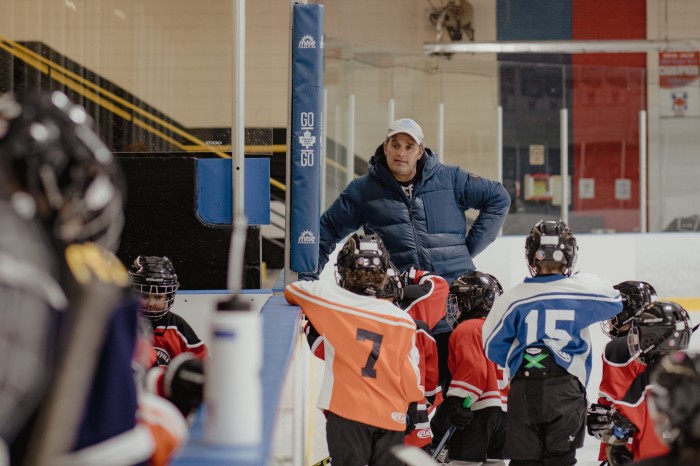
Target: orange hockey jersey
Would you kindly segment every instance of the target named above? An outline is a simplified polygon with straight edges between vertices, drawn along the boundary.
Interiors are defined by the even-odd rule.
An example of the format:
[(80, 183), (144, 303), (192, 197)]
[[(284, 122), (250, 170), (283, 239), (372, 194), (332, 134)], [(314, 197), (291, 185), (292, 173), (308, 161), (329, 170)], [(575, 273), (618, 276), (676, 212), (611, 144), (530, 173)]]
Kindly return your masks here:
[(476, 318), (463, 321), (457, 325), (449, 339), (449, 346), (448, 365), (453, 377), (447, 392), (447, 396), (456, 396), (462, 398), (469, 398), (473, 401), (471, 407), (473, 411), (489, 407), (500, 407), (503, 411), (507, 411), (507, 396), (509, 388), (508, 380), (504, 373), (504, 370), (486, 358), (483, 347), (482, 338), (482, 328), (485, 318)]
[(409, 403), (423, 399), (423, 389), (419, 382), (418, 353), (415, 344), (416, 326), (409, 315), (388, 301), (360, 295), (345, 290), (335, 284), (321, 281), (300, 281), (288, 285), (285, 290), (286, 301), (300, 306), (303, 312), (324, 339), (325, 351), (325, 373), (317, 407), (345, 418), (388, 430), (401, 431), (406, 428), (406, 414)]

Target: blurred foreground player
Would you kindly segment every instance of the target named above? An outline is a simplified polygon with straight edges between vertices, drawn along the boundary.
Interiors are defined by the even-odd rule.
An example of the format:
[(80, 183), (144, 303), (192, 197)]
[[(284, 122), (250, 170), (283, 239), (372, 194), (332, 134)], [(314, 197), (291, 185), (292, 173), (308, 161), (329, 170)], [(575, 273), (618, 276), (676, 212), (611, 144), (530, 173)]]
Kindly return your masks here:
[(694, 466), (700, 464), (700, 355), (683, 351), (677, 351), (663, 357), (651, 373), (650, 378), (651, 384), (647, 404), (660, 438), (664, 439), (671, 450), (666, 454), (632, 463), (636, 466)]
[(388, 254), (379, 236), (354, 234), (346, 242), (338, 254), (336, 265), (336, 277), (339, 286), (322, 281), (300, 281), (287, 285), (284, 295), (291, 304), (297, 304), (324, 340), (326, 369), (318, 404), (326, 415), (326, 438), (332, 463), (347, 466), (380, 465), (396, 466), (403, 464), (390, 453), (391, 446), (403, 444), (409, 405), (423, 400), (423, 390), (419, 384), (418, 357), (415, 345), (416, 325), (409, 315), (387, 300), (380, 297), (388, 282), (387, 271), (390, 267)]
[(449, 289), (447, 321), (455, 327), (449, 341), (449, 367), (452, 377), (445, 401), (445, 408), (452, 423), (456, 428), (450, 440), (449, 455), (453, 466), (464, 466), (484, 465), (505, 466), (504, 444), (506, 433), (506, 415), (508, 380), (504, 375), (504, 371), (486, 357), (483, 347), (482, 326), (496, 298), (504, 292), (498, 280), (490, 274), (475, 271), (463, 274), (452, 282)]
[(483, 325), (484, 347), (488, 358), (509, 371), (510, 383), (507, 406), (508, 415), (505, 453), (511, 460), (510, 465), (542, 465), (563, 466), (576, 464), (576, 450), (583, 445), (587, 409), (586, 390), (592, 366), (591, 339), (588, 328), (591, 324), (609, 319), (620, 312), (622, 306), (619, 293), (610, 284), (593, 274), (573, 273), (578, 251), (577, 240), (563, 221), (540, 221), (533, 228), (525, 241), (525, 256), (532, 276), (497, 298)]
[(116, 249), (123, 224), (123, 180), (110, 152), (92, 130), (89, 115), (60, 92), (16, 98), (8, 93), (0, 98), (0, 326), (3, 362), (0, 366), (0, 434), (9, 447), (11, 465), (55, 465), (108, 464), (164, 464), (188, 433), (184, 419), (171, 403), (157, 397), (139, 398), (131, 367), (136, 338), (137, 304), (129, 288), (127, 271), (111, 252)]

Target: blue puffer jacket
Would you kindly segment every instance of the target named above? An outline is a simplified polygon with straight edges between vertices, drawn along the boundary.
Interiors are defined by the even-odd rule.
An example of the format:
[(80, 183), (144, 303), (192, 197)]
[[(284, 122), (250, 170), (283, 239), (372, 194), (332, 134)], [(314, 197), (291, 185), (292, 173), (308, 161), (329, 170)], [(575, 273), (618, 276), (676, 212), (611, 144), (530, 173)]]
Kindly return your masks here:
[[(510, 205), (510, 197), (502, 185), (454, 167), (439, 163), (436, 156), (427, 147), (416, 168), (422, 174), (410, 199), (389, 171), (381, 144), (370, 160), (369, 174), (353, 180), (325, 212), (320, 219), (320, 255), (318, 271), (322, 269), (338, 242), (362, 226), (366, 232), (375, 232), (382, 238), (394, 264), (401, 270), (413, 265), (422, 270), (431, 271), (444, 277), (449, 283), (464, 272), (474, 270), (472, 259), (494, 241), (503, 224)], [(480, 211), (468, 234), (465, 213), (469, 208)]]

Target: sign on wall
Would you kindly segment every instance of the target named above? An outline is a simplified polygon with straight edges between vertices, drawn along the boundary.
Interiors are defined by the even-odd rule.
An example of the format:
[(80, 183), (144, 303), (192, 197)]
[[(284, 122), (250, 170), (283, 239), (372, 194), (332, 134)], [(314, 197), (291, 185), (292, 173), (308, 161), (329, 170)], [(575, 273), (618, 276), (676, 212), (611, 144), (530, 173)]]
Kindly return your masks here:
[(659, 61), (660, 117), (700, 117), (700, 59), (700, 52), (659, 52)]

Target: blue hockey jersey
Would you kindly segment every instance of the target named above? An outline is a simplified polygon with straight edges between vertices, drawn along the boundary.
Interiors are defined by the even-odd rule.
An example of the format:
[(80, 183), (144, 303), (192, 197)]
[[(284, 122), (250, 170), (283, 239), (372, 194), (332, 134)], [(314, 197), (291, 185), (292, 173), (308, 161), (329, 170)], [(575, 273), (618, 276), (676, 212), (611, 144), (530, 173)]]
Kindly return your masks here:
[(489, 359), (508, 370), (511, 379), (522, 364), (525, 348), (532, 346), (545, 346), (549, 348), (557, 363), (579, 379), (583, 385), (587, 386), (592, 364), (591, 342), (588, 325), (611, 318), (622, 310), (620, 295), (608, 282), (592, 274), (579, 273), (569, 277), (560, 275), (526, 278), (524, 282), (507, 291), (497, 298), (483, 326), (483, 339), (485, 352)]

